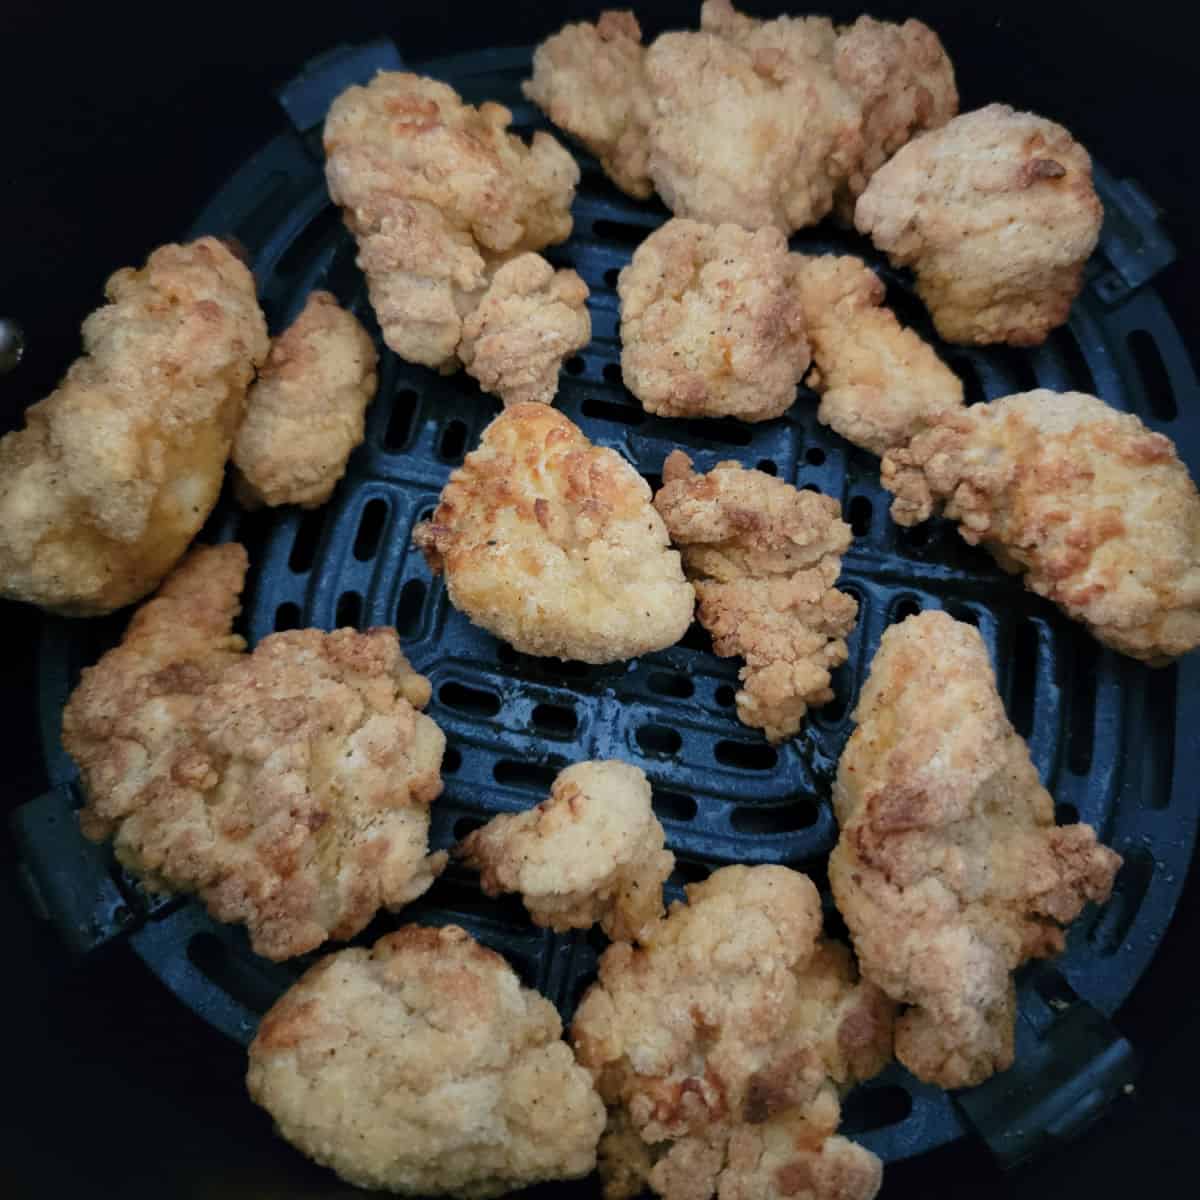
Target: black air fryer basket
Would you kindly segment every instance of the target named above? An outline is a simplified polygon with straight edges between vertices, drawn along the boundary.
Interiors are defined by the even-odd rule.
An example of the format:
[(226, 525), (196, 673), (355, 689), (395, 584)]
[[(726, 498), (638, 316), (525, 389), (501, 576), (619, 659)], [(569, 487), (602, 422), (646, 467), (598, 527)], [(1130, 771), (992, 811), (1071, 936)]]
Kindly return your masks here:
[[(830, 932), (845, 934), (827, 893), (826, 858), (837, 837), (829, 791), (853, 706), (884, 628), (919, 609), (940, 608), (978, 627), (993, 656), (1007, 709), (1056, 801), (1059, 822), (1088, 821), (1125, 859), (1112, 900), (1072, 926), (1064, 956), (1021, 973), (1017, 1066), (958, 1097), (918, 1083), (896, 1065), (848, 1098), (844, 1131), (893, 1163), (967, 1135), (983, 1139), (1003, 1164), (1019, 1163), (1085, 1127), (1135, 1080), (1136, 1053), (1108, 1022), (1146, 971), (1182, 894), (1200, 812), (1193, 784), (1200, 724), (1200, 658), (1155, 671), (1106, 649), (939, 520), (906, 531), (890, 522), (875, 460), (817, 424), (815, 397), (804, 390), (786, 417), (756, 426), (726, 420), (674, 421), (648, 416), (621, 385), (616, 277), (637, 244), (668, 215), (660, 205), (625, 199), (584, 153), (573, 236), (546, 256), (581, 273), (591, 291), (592, 344), (565, 364), (557, 404), (592, 440), (621, 452), (656, 489), (665, 455), (681, 445), (703, 471), (728, 458), (839, 499), (856, 535), (840, 583), (860, 604), (848, 662), (835, 673), (835, 702), (813, 712), (799, 737), (774, 748), (734, 715), (737, 660), (718, 659), (698, 624), (672, 649), (604, 667), (523, 656), (467, 622), (409, 543), (413, 526), (432, 511), (444, 482), (500, 408), (464, 374), (443, 378), (384, 350), (349, 235), (325, 188), (319, 128), (330, 100), (345, 87), (403, 63), (390, 40), (341, 47), (313, 61), (279, 93), (290, 127), (249, 159), (209, 202), (187, 235), (232, 234), (248, 251), (272, 333), (288, 325), (312, 288), (328, 288), (371, 329), (381, 352), (379, 392), (345, 478), (325, 508), (245, 513), (223, 499), (200, 540), (241, 540), (252, 561), (240, 629), (252, 644), (276, 629), (395, 625), (410, 661), (433, 681), (432, 715), (447, 735), (444, 796), (433, 805), (432, 847), (447, 847), (494, 814), (535, 804), (562, 766), (587, 758), (621, 758), (645, 769), (677, 866), (667, 897), (727, 862), (782, 862), (806, 871), (823, 890)], [(75, 770), (59, 744), (61, 710), (82, 669), (117, 640), (128, 615), (93, 621), (44, 620), (35, 697), (51, 790), (14, 814), (22, 874), (33, 903), (83, 959), (125, 943), (187, 1007), (236, 1043), (249, 1043), (259, 1018), (313, 957), (278, 966), (254, 956), (242, 929), (216, 924), (194, 900), (151, 896), (77, 832)], [(905, 275), (894, 271), (862, 238), (824, 226), (793, 237), (796, 250), (862, 254), (886, 281), (889, 304), (961, 374), (970, 403), (1036, 387), (1091, 392), (1172, 437), (1194, 472), (1200, 469), (1200, 387), (1178, 331), (1149, 281), (1175, 254), (1138, 184), (1095, 169), (1106, 212), (1105, 230), (1069, 324), (1034, 351), (943, 346)], [(368, 942), (402, 922), (457, 923), (502, 954), (569, 1019), (606, 943), (598, 933), (557, 935), (532, 926), (517, 898), (485, 899), (473, 875), (453, 866), (428, 894), (398, 916), (380, 916), (357, 941)], [(511, 107), (517, 132), (549, 127), (520, 93), (529, 50), (480, 51), (421, 64), (474, 103), (493, 98)]]

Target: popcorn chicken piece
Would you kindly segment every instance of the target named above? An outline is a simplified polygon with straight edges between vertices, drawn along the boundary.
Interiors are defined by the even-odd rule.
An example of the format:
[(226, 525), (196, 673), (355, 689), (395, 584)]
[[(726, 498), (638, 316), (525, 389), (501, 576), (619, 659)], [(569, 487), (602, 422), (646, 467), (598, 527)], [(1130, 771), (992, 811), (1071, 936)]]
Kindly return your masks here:
[(642, 928), (662, 915), (662, 885), (674, 866), (674, 856), (664, 849), (664, 832), (652, 810), (650, 785), (641, 769), (619, 761), (588, 761), (569, 766), (556, 777), (548, 799), (532, 809), (516, 814), (501, 814), (463, 840), (460, 851), (469, 866), (482, 872), (481, 886), (489, 896), (518, 891), (535, 923), (559, 931), (589, 928), (597, 922), (612, 940), (637, 940)]
[(752, 423), (777, 417), (790, 407), (810, 359), (800, 298), (793, 287), (786, 239), (773, 227), (752, 233), (730, 223), (716, 227), (678, 217), (661, 226), (639, 246), (617, 282), (621, 303), (622, 370), (624, 382), (648, 412), (671, 417), (733, 416)]
[(685, 568), (697, 591), (699, 620), (713, 636), (714, 652), (723, 657), (741, 655), (747, 662), (738, 674), (743, 686), (736, 697), (738, 716), (745, 724), (762, 728), (770, 742), (779, 742), (799, 731), (807, 709), (832, 700), (831, 671), (847, 659), (846, 638), (857, 616), (857, 601), (834, 587), (851, 534), (834, 499), (797, 489), (783, 481), (731, 461), (717, 464), (707, 475), (696, 475), (686, 454), (676, 449), (664, 463), (664, 484), (654, 501), (674, 542), (681, 547)]
[(675, 644), (690, 624), (694, 598), (644, 480), (613, 450), (593, 446), (571, 420), (544, 405), (520, 403), (502, 412), (484, 432), (480, 445), (451, 476), (431, 521), (419, 524), (413, 536), (435, 572), (445, 571), (449, 600), (474, 622), (524, 653), (605, 664)]
[(83, 324), (84, 350), (53, 393), (27, 410), (25, 427), (0, 439), (0, 594), (70, 616), (102, 615), (136, 601), (156, 587), (184, 553), (216, 503), (250, 380), (268, 352), (268, 337), (250, 272), (218, 239), (204, 238), (186, 245), (166, 245), (153, 252), (142, 269), (125, 268), (111, 275), (104, 290), (108, 303), (91, 314)]
[(194, 549), (132, 619), (122, 643), (85, 671), (63, 714), (63, 745), (79, 766), (85, 799), (80, 828), (95, 842), (112, 837), (117, 859), (152, 891), (195, 891), (217, 920), (246, 924), (255, 952), (280, 960), (358, 933), (381, 907), (396, 909), (426, 891), (447, 860), (444, 852), (427, 856), (428, 808), (441, 790), (442, 732), (419, 710), (430, 700), (429, 682), (409, 667), (393, 629), (282, 632), (266, 638), (248, 655), (243, 639), (231, 633), (247, 565), (244, 548), (231, 544)]
[(522, 986), (505, 960), (453, 925), (437, 929), (408, 925), (378, 940), (371, 950), (353, 947), (322, 958), (267, 1013), (249, 1050), (247, 1084), (251, 1097), (272, 1115), (279, 1133), (300, 1150), (356, 1186), (412, 1196), (446, 1195), (483, 1200), (548, 1179), (577, 1179), (592, 1171), (604, 1110), (586, 1072), (573, 1061), (554, 1008), (537, 993)]
[(909, 1008), (896, 1022), (896, 1055), (919, 1079), (949, 1088), (972, 1086), (1012, 1064), (1016, 1012), (1011, 973), (1027, 959), (1052, 956), (1064, 948), (1062, 926), (1077, 918), (1085, 903), (1107, 901), (1121, 857), (1100, 844), (1088, 825), (1055, 826), (1053, 799), (1041, 785), (1026, 746), (1007, 719), (983, 641), (976, 629), (933, 610), (909, 618), (885, 632), (854, 715), (857, 726), (840, 759), (833, 799), (842, 831), (828, 868), (834, 896), (851, 932), (864, 976)]
[(940, 335), (950, 342), (1035, 346), (1066, 319), (1082, 285), (1084, 265), (1097, 243), (1104, 212), (1092, 185), (1090, 156), (1063, 127), (1030, 113), (1020, 113), (1005, 105), (992, 104), (915, 138), (874, 175), (855, 208), (855, 223), (897, 266), (910, 266)]

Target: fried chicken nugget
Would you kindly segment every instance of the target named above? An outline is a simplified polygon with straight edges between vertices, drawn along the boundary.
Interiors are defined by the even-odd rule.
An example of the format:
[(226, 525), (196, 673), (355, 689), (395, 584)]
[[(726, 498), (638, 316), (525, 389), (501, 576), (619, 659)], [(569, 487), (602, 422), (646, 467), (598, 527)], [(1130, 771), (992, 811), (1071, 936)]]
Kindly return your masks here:
[(248, 393), (245, 416), (234, 443), (232, 460), (239, 473), (236, 484), (238, 499), (247, 508), (291, 504), (314, 509), (327, 501), (344, 473), (350, 454), (364, 439), (364, 412), (375, 394), (377, 355), (370, 337), (353, 315), (342, 309), (328, 292), (314, 291), (294, 324), (272, 342), (266, 364)]
[(751, 232), (730, 223), (718, 227), (677, 217), (665, 223), (638, 246), (629, 265), (622, 269), (617, 286), (621, 304), (622, 374), (626, 385), (648, 412), (671, 417), (733, 416), (752, 423), (777, 417), (790, 407), (810, 359), (800, 298), (791, 283), (790, 261), (785, 236), (773, 227)]
[[(564, 240), (573, 228), (569, 209), (580, 174), (573, 158), (551, 136), (538, 131), (528, 146), (507, 130), (512, 114), (499, 104), (466, 105), (452, 88), (433, 79), (402, 72), (380, 72), (368, 86), (348, 88), (331, 106), (324, 130), (327, 184), (359, 246), (359, 264), (366, 273), (370, 297), (388, 346), (406, 360), (450, 371), (459, 366), (465, 323), (509, 258)], [(583, 286), (577, 275), (567, 270), (557, 288), (565, 295)]]
[(1065, 322), (1082, 285), (1084, 265), (1097, 243), (1104, 212), (1093, 188), (1090, 157), (1062, 125), (994, 103), (914, 139), (877, 171), (855, 207), (855, 224), (897, 265), (913, 268), (919, 294), (928, 307), (940, 335), (949, 342), (1040, 345), (1051, 330)]
[(267, 1013), (250, 1048), (247, 1084), (251, 1097), (272, 1115), (279, 1133), (300, 1150), (356, 1186), (414, 1196), (447, 1195), (482, 1200), (544, 1180), (582, 1177), (593, 1169), (605, 1112), (586, 1072), (573, 1061), (554, 1007), (534, 991), (522, 986), (505, 960), (453, 925), (437, 929), (408, 925), (378, 940), (371, 950), (351, 947), (320, 959)]
[(821, 939), (821, 908), (817, 890), (805, 876), (781, 866), (736, 866), (720, 869), (702, 883), (687, 885), (688, 904), (678, 903), (646, 932), (644, 947), (615, 943), (601, 958), (598, 980), (585, 995), (574, 1018), (572, 1037), (578, 1059), (591, 1073), (609, 1110), (609, 1126), (600, 1147), (600, 1170), (607, 1200), (638, 1195), (646, 1183), (667, 1200), (796, 1197), (806, 1200), (868, 1200), (878, 1192), (882, 1166), (874, 1155), (837, 1135), (841, 1090), (880, 1071), (891, 1056), (893, 1006), (875, 985), (859, 979), (846, 947)]
[(482, 872), (481, 885), (488, 896), (518, 891), (535, 923), (559, 931), (590, 928), (597, 921), (612, 940), (637, 940), (642, 928), (662, 915), (662, 885), (674, 866), (674, 856), (664, 848), (664, 832), (651, 807), (651, 786), (640, 768), (618, 761), (587, 761), (565, 768), (555, 779), (548, 799), (529, 811), (499, 815), (464, 839), (459, 851), (469, 866)]
[(730, 461), (717, 464), (706, 476), (694, 473), (688, 456), (677, 449), (666, 460), (663, 471), (664, 484), (654, 500), (673, 541), (681, 547), (685, 568), (697, 591), (699, 620), (712, 635), (715, 653), (723, 657), (741, 655), (747, 662), (738, 674), (742, 685), (736, 696), (738, 716), (745, 724), (763, 729), (769, 741), (778, 742), (798, 732), (807, 709), (832, 700), (831, 671), (847, 659), (846, 638), (857, 616), (857, 601), (834, 587), (852, 536), (835, 499), (795, 488), (784, 481)]
[(183, 554), (216, 503), (249, 384), (269, 345), (251, 273), (219, 240), (204, 237), (192, 244), (163, 246), (153, 252), (142, 269), (125, 268), (112, 275), (106, 285), (107, 304), (90, 315), (83, 324), (84, 352), (52, 394), (27, 410), (25, 427), (0, 439), (0, 594), (70, 616), (101, 615), (136, 601), (155, 588)]
[(882, 483), (902, 501), (925, 511), (932, 502), (944, 502), (946, 515), (959, 522), (959, 532), (968, 543), (984, 545), (1007, 571), (1023, 572), (1027, 588), (1053, 601), (1112, 649), (1158, 666), (1200, 645), (1200, 494), (1169, 438), (1148, 429), (1135, 415), (1119, 412), (1089, 394), (1035, 390), (968, 407), (883, 458)]
[(445, 738), (431, 719), (416, 710), (429, 702), (430, 686), (404, 659), (394, 629), (283, 632), (266, 638), (248, 655), (242, 638), (231, 633), (247, 566), (244, 548), (229, 544), (194, 549), (133, 618), (121, 644), (86, 671), (63, 712), (63, 745), (79, 766), (85, 799), (80, 828), (95, 842), (112, 837), (117, 859), (152, 891), (195, 891), (218, 920), (246, 924), (254, 951), (277, 961), (313, 949), (329, 938), (348, 939), (364, 927), (381, 906), (395, 909), (426, 891), (445, 864), (445, 852), (427, 856), (428, 807), (441, 790), (440, 767)]
[(863, 974), (909, 1008), (896, 1022), (896, 1056), (920, 1079), (945, 1087), (973, 1086), (1012, 1063), (1016, 1000), (1010, 973), (1030, 958), (1052, 956), (1064, 947), (1063, 926), (1076, 918), (1086, 902), (1106, 901), (1122, 858), (1099, 843), (1088, 825), (1055, 826), (1053, 799), (1041, 785), (1025, 744), (1006, 718), (984, 642), (976, 629), (933, 610), (909, 618), (885, 632), (854, 715), (857, 726), (840, 759), (833, 800), (842, 832), (828, 867), (834, 896), (851, 932)]
[(596, 23), (571, 23), (539, 45), (533, 55), (533, 77), (522, 85), (523, 94), (542, 109), (556, 126), (577, 138), (599, 159), (605, 172), (626, 194), (646, 200), (654, 189), (648, 174), (648, 129), (653, 112), (643, 73), (644, 50), (639, 23), (631, 11), (603, 11)]
[(413, 537), (434, 572), (444, 571), (450, 602), (477, 624), (524, 653), (606, 664), (675, 644), (689, 626), (695, 599), (643, 478), (613, 450), (594, 446), (568, 418), (542, 404), (519, 404), (502, 412), (484, 431), (480, 445), (450, 477), (431, 521), (418, 525)]

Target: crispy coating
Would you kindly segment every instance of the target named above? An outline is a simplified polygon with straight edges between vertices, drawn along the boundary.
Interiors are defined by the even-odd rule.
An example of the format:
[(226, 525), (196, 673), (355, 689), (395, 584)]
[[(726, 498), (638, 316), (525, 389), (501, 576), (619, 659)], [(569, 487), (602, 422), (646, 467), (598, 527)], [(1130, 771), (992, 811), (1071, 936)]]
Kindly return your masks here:
[(463, 840), (460, 851), (469, 866), (482, 872), (481, 884), (486, 895), (518, 891), (535, 923), (559, 931), (590, 928), (597, 921), (612, 940), (636, 941), (642, 928), (662, 916), (662, 885), (674, 866), (674, 856), (664, 849), (664, 832), (651, 807), (651, 786), (640, 768), (618, 761), (588, 761), (564, 769), (555, 780), (548, 799), (532, 809), (514, 814), (501, 814)]
[(377, 355), (370, 337), (352, 314), (342, 309), (328, 292), (314, 291), (296, 321), (272, 343), (267, 361), (248, 394), (245, 416), (234, 443), (232, 459), (238, 471), (237, 497), (246, 508), (292, 504), (311, 509), (325, 503), (344, 473), (349, 456), (364, 438), (364, 411), (375, 395)]
[(84, 351), (52, 394), (27, 410), (25, 427), (0, 439), (0, 594), (71, 616), (102, 615), (139, 599), (155, 588), (183, 554), (216, 503), (249, 384), (269, 345), (250, 272), (219, 240), (204, 237), (192, 244), (163, 246), (153, 252), (142, 269), (118, 270), (106, 283), (107, 304), (91, 314), (82, 325)]
[(855, 225), (898, 265), (910, 266), (940, 335), (950, 342), (1038, 345), (1065, 320), (1082, 285), (1083, 267), (1097, 242), (1104, 212), (1092, 185), (1090, 157), (1062, 126), (1037, 116), (994, 103), (914, 139), (874, 175), (855, 207)]
[(605, 1111), (585, 1071), (573, 1061), (554, 1008), (537, 993), (522, 986), (505, 960), (453, 925), (438, 929), (408, 925), (378, 940), (371, 950), (351, 948), (323, 957), (268, 1011), (250, 1048), (247, 1084), (251, 1097), (273, 1115), (278, 1132), (297, 1148), (356, 1186), (415, 1196), (442, 1194), (482, 1200), (544, 1180), (582, 1177), (592, 1169)]
[(648, 412), (671, 417), (728, 415), (753, 422), (776, 418), (789, 408), (810, 360), (800, 299), (791, 283), (787, 242), (774, 227), (751, 232), (731, 223), (715, 226), (675, 217), (644, 240), (618, 278), (621, 306), (622, 372), (625, 384)]
[(945, 1087), (973, 1086), (1012, 1062), (1016, 1002), (1010, 973), (1029, 958), (1052, 956), (1063, 948), (1062, 926), (1076, 918), (1086, 902), (1105, 902), (1122, 859), (1098, 843), (1088, 825), (1055, 826), (1053, 799), (1041, 785), (1026, 746), (1007, 720), (983, 640), (973, 627), (934, 610), (909, 618), (885, 632), (854, 715), (857, 726), (840, 760), (833, 799), (842, 831), (828, 868), (835, 898), (850, 930), (863, 974), (909, 1008), (896, 1022), (896, 1055), (918, 1078)]
[[(860, 259), (852, 256), (811, 256), (791, 255), (795, 285), (802, 303), (815, 365), (805, 382), (822, 396), (817, 418), (851, 442), (881, 457), (891, 448), (906, 446), (913, 437), (963, 407), (962, 382), (913, 330), (902, 327), (885, 303), (885, 285)], [(930, 516), (931, 502), (926, 496), (924, 504), (911, 509), (902, 498), (893, 503), (893, 517), (907, 525)]]
[(644, 49), (639, 25), (632, 11), (603, 11), (595, 24), (583, 22), (569, 24), (538, 46), (533, 55), (533, 77), (522, 85), (524, 96), (538, 105), (556, 126), (577, 138), (599, 159), (605, 172), (626, 193), (638, 199), (648, 198), (654, 189), (648, 174), (648, 129), (653, 112), (643, 73)]
[(358, 242), (359, 259), (387, 345), (404, 359), (449, 371), (458, 367), (465, 320), (482, 300), (494, 273), (510, 258), (564, 240), (573, 228), (569, 208), (580, 173), (572, 157), (548, 134), (537, 132), (528, 146), (507, 130), (512, 114), (499, 104), (466, 105), (452, 88), (432, 79), (402, 72), (380, 72), (368, 86), (348, 88), (332, 105), (324, 129), (327, 185)]
[(282, 632), (266, 638), (248, 655), (243, 639), (231, 633), (248, 561), (242, 546), (231, 544), (194, 549), (132, 619), (122, 643), (85, 672), (63, 715), (63, 745), (79, 766), (86, 800), (80, 827), (94, 841), (112, 837), (117, 858), (153, 891), (195, 891), (218, 920), (246, 924), (255, 952), (279, 960), (358, 933), (382, 905), (395, 909), (424, 892), (445, 864), (445, 852), (427, 856), (428, 807), (441, 790), (442, 732), (418, 710), (429, 701), (430, 684), (407, 664), (393, 629)]
[(497, 268), (480, 303), (464, 322), (458, 353), (468, 373), (478, 380), (483, 390), (499, 396), (505, 405), (524, 402), (551, 403), (557, 391), (559, 370), (563, 360), (590, 342), (592, 324), (585, 304), (589, 291), (575, 270), (554, 270), (542, 256), (526, 252)]
[(1058, 604), (1069, 616), (1086, 624), (1099, 640), (1123, 653), (1158, 666), (1200, 645), (1200, 495), (1169, 438), (1148, 429), (1135, 415), (1118, 412), (1090, 395), (1036, 390), (969, 407), (883, 459), (882, 482), (900, 498), (945, 502), (945, 514), (958, 521), (960, 534), (971, 544), (983, 544), (1006, 570), (1024, 573), (1026, 587)]
[(435, 572), (444, 571), (450, 601), (471, 620), (525, 653), (598, 663), (614, 662), (674, 644), (689, 626), (695, 599), (643, 478), (612, 449), (594, 447), (570, 419), (542, 404), (518, 404), (502, 412), (483, 433), (480, 445), (451, 476), (431, 521), (418, 525), (413, 537)]
[(762, 728), (770, 742), (778, 742), (798, 732), (808, 708), (832, 700), (831, 671), (847, 659), (846, 638), (857, 616), (857, 601), (834, 587), (851, 534), (834, 499), (795, 488), (784, 481), (732, 462), (719, 463), (706, 476), (694, 473), (687, 455), (676, 449), (663, 464), (664, 485), (654, 500), (674, 542), (681, 547), (685, 568), (697, 591), (699, 620), (712, 635), (715, 653), (723, 657), (741, 655), (746, 661), (738, 676), (742, 684), (736, 698), (738, 716), (745, 724)]
[(704, 882), (687, 886), (687, 898), (646, 931), (642, 948), (617, 942), (600, 959), (599, 978), (580, 1003), (571, 1031), (577, 1057), (590, 1071), (611, 1115), (599, 1153), (607, 1200), (636, 1195), (646, 1183), (667, 1200), (798, 1196), (811, 1200), (867, 1200), (877, 1192), (882, 1170), (875, 1156), (835, 1135), (840, 1118), (840, 1091), (879, 1072), (891, 1056), (893, 1006), (876, 986), (859, 979), (846, 947), (822, 939), (818, 891), (804, 875), (780, 866), (736, 866), (720, 869)]

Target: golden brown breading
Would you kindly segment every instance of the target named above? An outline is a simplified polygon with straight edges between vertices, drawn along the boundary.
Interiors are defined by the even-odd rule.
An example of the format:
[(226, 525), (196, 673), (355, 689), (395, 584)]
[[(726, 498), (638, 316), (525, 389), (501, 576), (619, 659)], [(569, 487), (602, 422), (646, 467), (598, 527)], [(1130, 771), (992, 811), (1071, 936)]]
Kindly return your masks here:
[(1082, 285), (1083, 266), (1097, 243), (1103, 212), (1092, 185), (1090, 157), (1063, 127), (1035, 115), (995, 103), (912, 140), (875, 174), (856, 205), (855, 224), (897, 265), (910, 266), (940, 335), (950, 342), (1037, 345), (1067, 319), (1070, 307)]
[(580, 173), (573, 159), (552, 137), (539, 131), (528, 146), (507, 130), (512, 114), (497, 103), (467, 106), (447, 84), (408, 73), (380, 72), (369, 86), (348, 88), (332, 105), (324, 129), (327, 184), (359, 246), (359, 264), (366, 274), (371, 298), (387, 344), (404, 359), (445, 370), (457, 368), (464, 321), (482, 299), (493, 273), (509, 258), (564, 240), (573, 228), (569, 208)]
[(619, 761), (587, 761), (566, 768), (556, 777), (547, 800), (527, 811), (497, 816), (465, 839), (459, 850), (469, 866), (482, 872), (481, 885), (487, 896), (518, 891), (535, 923), (559, 931), (590, 928), (597, 921), (612, 940), (636, 940), (642, 928), (662, 915), (662, 885), (674, 866), (674, 856), (664, 849), (664, 832), (652, 809), (650, 784), (641, 769)]
[(647, 172), (648, 128), (652, 113), (643, 73), (644, 50), (637, 18), (629, 11), (602, 11), (596, 23), (571, 23), (539, 45), (533, 55), (533, 77), (522, 85), (524, 95), (539, 106), (556, 126), (579, 139), (599, 160), (607, 175), (626, 193), (641, 200), (649, 197), (653, 189)]
[(734, 224), (714, 226), (676, 217), (663, 225), (641, 243), (617, 282), (621, 305), (622, 372), (625, 384), (648, 412), (671, 417), (728, 415), (753, 422), (776, 418), (790, 407), (810, 359), (800, 300), (793, 286), (786, 239), (773, 227), (752, 233)]
[(612, 449), (594, 447), (570, 419), (542, 404), (519, 404), (505, 410), (484, 430), (480, 445), (451, 476), (431, 521), (419, 525), (413, 535), (434, 571), (445, 571), (449, 600), (471, 620), (525, 653), (603, 663), (616, 661), (675, 644), (689, 626), (695, 599), (642, 477)]
[(554, 270), (542, 256), (527, 252), (503, 264), (494, 273), (480, 303), (464, 322), (458, 353), (468, 373), (478, 380), (484, 390), (500, 397), (506, 406), (521, 402), (551, 403), (557, 391), (559, 370), (563, 360), (589, 343), (592, 328), (586, 305), (589, 290), (574, 270)]
[(1085, 623), (1102, 643), (1157, 666), (1200, 645), (1200, 495), (1169, 438), (1148, 430), (1135, 415), (1118, 412), (1090, 395), (1036, 390), (969, 407), (885, 457), (881, 470), (883, 484), (903, 499), (944, 501), (946, 515), (957, 520), (964, 540), (986, 546), (1006, 570), (1025, 573), (1025, 586), (1057, 603), (1069, 616)]
[(544, 1180), (582, 1177), (592, 1169), (605, 1114), (586, 1072), (573, 1061), (554, 1008), (536, 992), (522, 986), (505, 960), (453, 925), (438, 929), (409, 925), (378, 940), (371, 950), (352, 948), (322, 958), (268, 1011), (250, 1048), (247, 1084), (251, 1097), (271, 1113), (283, 1138), (354, 1185), (408, 1195), (444, 1194), (482, 1200)]
[(243, 547), (233, 544), (194, 549), (133, 618), (121, 644), (86, 671), (63, 713), (63, 744), (80, 768), (86, 802), (80, 826), (93, 841), (112, 837), (117, 858), (152, 890), (195, 891), (218, 920), (246, 924), (255, 951), (280, 960), (358, 933), (382, 905), (395, 909), (426, 891), (446, 862), (445, 852), (427, 856), (428, 806), (441, 791), (440, 766), (445, 737), (431, 719), (416, 710), (429, 702), (430, 684), (406, 662), (393, 629), (284, 632), (265, 638), (250, 655), (231, 630), (248, 562)]
[(688, 455), (676, 449), (663, 464), (664, 485), (654, 500), (673, 541), (681, 547), (685, 568), (697, 591), (699, 620), (712, 635), (715, 653), (724, 657), (740, 655), (747, 661), (739, 673), (742, 686), (736, 697), (738, 716), (745, 724), (762, 728), (769, 741), (777, 742), (798, 732), (807, 709), (832, 700), (831, 671), (847, 659), (846, 638), (857, 616), (857, 601), (834, 587), (851, 534), (834, 499), (795, 488), (784, 481), (732, 462), (719, 463), (706, 476), (693, 473)]
[(56, 391), (27, 411), (25, 428), (0, 439), (0, 594), (71, 616), (102, 615), (139, 599), (157, 586), (182, 555), (217, 501), (232, 440), (242, 415), (247, 386), (268, 351), (267, 333), (249, 270), (217, 239), (203, 238), (188, 245), (166, 245), (152, 252), (143, 269), (126, 268), (111, 275), (104, 290), (109, 303), (92, 313), (83, 324), (84, 355), (75, 361)]
[[(884, 305), (885, 286), (863, 261), (853, 256), (810, 256), (791, 255), (795, 285), (803, 305), (815, 365), (805, 382), (822, 396), (817, 419), (853, 443), (881, 457), (891, 448), (906, 446), (913, 437), (963, 406), (962, 382), (914, 331), (901, 326), (891, 310)], [(893, 517), (906, 524), (929, 517), (932, 503), (926, 496), (923, 508), (899, 497), (893, 504)]]
[(858, 977), (846, 947), (822, 939), (820, 897), (807, 877), (781, 866), (726, 867), (685, 890), (689, 899), (646, 930), (642, 949), (618, 942), (601, 957), (599, 977), (578, 1007), (571, 1033), (579, 1061), (591, 1071), (610, 1113), (609, 1129), (600, 1145), (600, 1168), (608, 1200), (636, 1195), (646, 1183), (667, 1200), (743, 1197), (801, 1196), (814, 1200), (868, 1200), (878, 1189), (882, 1169), (875, 1156), (835, 1135), (840, 1118), (839, 1091), (878, 1072), (891, 1057), (893, 1007), (879, 989)]
[(245, 416), (234, 443), (232, 459), (238, 470), (237, 495), (243, 506), (296, 504), (309, 509), (325, 503), (345, 471), (349, 455), (364, 438), (364, 411), (375, 395), (377, 354), (370, 337), (352, 314), (342, 309), (328, 292), (314, 291), (294, 323), (272, 342), (268, 360), (248, 393)]
[(1106, 901), (1121, 858), (1099, 844), (1089, 825), (1054, 826), (1054, 801), (1040, 783), (1026, 746), (1007, 720), (984, 644), (977, 630), (940, 612), (925, 612), (886, 630), (854, 715), (858, 725), (841, 758), (833, 797), (842, 832), (828, 871), (836, 900), (851, 932), (863, 974), (909, 1008), (896, 1022), (896, 1055), (917, 1077), (944, 1087), (973, 1086), (1012, 1062), (1015, 1008), (1011, 971), (1030, 958), (1051, 956), (1063, 948), (1062, 926), (1076, 918), (1087, 901)]

